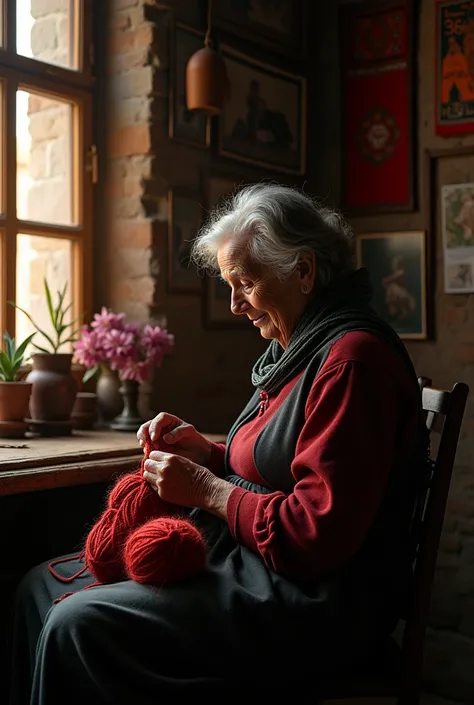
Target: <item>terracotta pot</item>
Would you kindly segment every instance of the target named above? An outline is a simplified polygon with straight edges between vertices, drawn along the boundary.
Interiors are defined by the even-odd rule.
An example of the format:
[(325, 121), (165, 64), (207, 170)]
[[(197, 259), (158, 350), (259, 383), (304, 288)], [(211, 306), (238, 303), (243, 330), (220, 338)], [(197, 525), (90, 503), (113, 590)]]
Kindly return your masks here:
[(23, 420), (28, 416), (29, 410), (29, 404), (32, 387), (31, 383), (23, 382), (6, 382), (0, 381), (0, 436), (14, 438), (22, 437), (27, 429), (27, 425)]
[(97, 381), (96, 388), (100, 417), (105, 421), (109, 421), (113, 419), (121, 413), (123, 409), (124, 403), (122, 396), (119, 390), (120, 386), (120, 382), (117, 375), (106, 366), (102, 365), (100, 375)]
[(78, 392), (72, 412), (71, 417), (73, 422), (73, 426), (78, 429), (92, 429), (97, 419), (97, 396), (95, 393), (87, 392)]
[(37, 353), (32, 356), (33, 368), (26, 380), (33, 384), (30, 402), (30, 418), (35, 421), (69, 421), (75, 401), (77, 389), (77, 383), (71, 371), (72, 354), (62, 353), (49, 354), (45, 353)]

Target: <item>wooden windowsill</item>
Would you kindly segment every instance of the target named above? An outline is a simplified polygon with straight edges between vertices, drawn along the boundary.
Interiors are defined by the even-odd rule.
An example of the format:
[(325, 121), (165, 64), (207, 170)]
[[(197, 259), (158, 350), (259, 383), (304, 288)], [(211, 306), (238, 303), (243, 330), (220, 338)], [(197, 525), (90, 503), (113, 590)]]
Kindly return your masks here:
[[(142, 451), (133, 433), (123, 433), (105, 430), (98, 431), (75, 431), (74, 435), (67, 437), (23, 439), (19, 441), (0, 439), (0, 496), (108, 481), (116, 475), (138, 468), (142, 455)], [(203, 434), (214, 442), (225, 442), (225, 434)]]

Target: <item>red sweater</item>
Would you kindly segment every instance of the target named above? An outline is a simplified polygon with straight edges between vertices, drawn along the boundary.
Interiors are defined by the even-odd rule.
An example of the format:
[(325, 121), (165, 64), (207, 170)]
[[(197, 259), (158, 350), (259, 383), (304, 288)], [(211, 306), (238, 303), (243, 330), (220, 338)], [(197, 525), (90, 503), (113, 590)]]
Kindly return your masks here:
[[(230, 495), (227, 508), (228, 521), (232, 534), (240, 543), (261, 555), (267, 566), (291, 579), (311, 578), (344, 566), (362, 545), (383, 498), (391, 468), (401, 461), (417, 431), (418, 415), (417, 391), (403, 364), (387, 345), (375, 336), (364, 332), (349, 332), (334, 343), (314, 382), (305, 406), (305, 422), (297, 442), (295, 455), (290, 469), (295, 481), (294, 489), (289, 496), (279, 491), (264, 495), (258, 494), (236, 487)], [(246, 424), (236, 433), (229, 450), (229, 463), (233, 472), (253, 482), (266, 485), (254, 466), (253, 447), (258, 434), (277, 410), (299, 378), (295, 378), (276, 395), (270, 397), (266, 411)], [(225, 445), (215, 445), (210, 465), (215, 472), (223, 471)]]

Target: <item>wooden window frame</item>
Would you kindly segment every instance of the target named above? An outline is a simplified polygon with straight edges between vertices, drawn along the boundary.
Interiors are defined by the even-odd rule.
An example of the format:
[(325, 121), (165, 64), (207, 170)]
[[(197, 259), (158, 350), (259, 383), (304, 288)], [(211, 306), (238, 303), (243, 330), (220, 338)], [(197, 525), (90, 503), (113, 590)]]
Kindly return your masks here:
[[(16, 299), (16, 253), (17, 235), (22, 234), (67, 239), (72, 245), (73, 280), (74, 284), (71, 294), (75, 316), (83, 314), (90, 316), (92, 305), (92, 245), (94, 169), (89, 161), (93, 142), (93, 103), (94, 91), (92, 33), (92, 0), (82, 0), (83, 15), (81, 20), (81, 0), (75, 0), (75, 23), (81, 27), (77, 50), (79, 55), (78, 69), (66, 69), (16, 54), (16, 0), (3, 0), (6, 7), (3, 30), (3, 44), (0, 48), (0, 82), (2, 89), (0, 110), (2, 110), (0, 138), (0, 167), (2, 171), (0, 182), (2, 211), (0, 216), (0, 336), (6, 331), (15, 336), (16, 311), (8, 302)], [(53, 99), (71, 102), (73, 109), (72, 132), (71, 138), (74, 218), (77, 225), (58, 225), (18, 219), (16, 211), (17, 192), (16, 113), (16, 99), (17, 89), (45, 94)]]

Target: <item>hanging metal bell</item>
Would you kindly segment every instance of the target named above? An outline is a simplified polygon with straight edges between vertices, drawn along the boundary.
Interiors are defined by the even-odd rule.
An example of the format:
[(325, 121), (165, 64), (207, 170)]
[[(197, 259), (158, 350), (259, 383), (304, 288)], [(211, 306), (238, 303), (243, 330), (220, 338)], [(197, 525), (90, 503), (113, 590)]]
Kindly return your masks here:
[(222, 112), (225, 103), (229, 96), (229, 83), (223, 56), (209, 46), (205, 46), (190, 57), (186, 67), (186, 95), (187, 109), (191, 111), (198, 111), (210, 115), (216, 115)]

